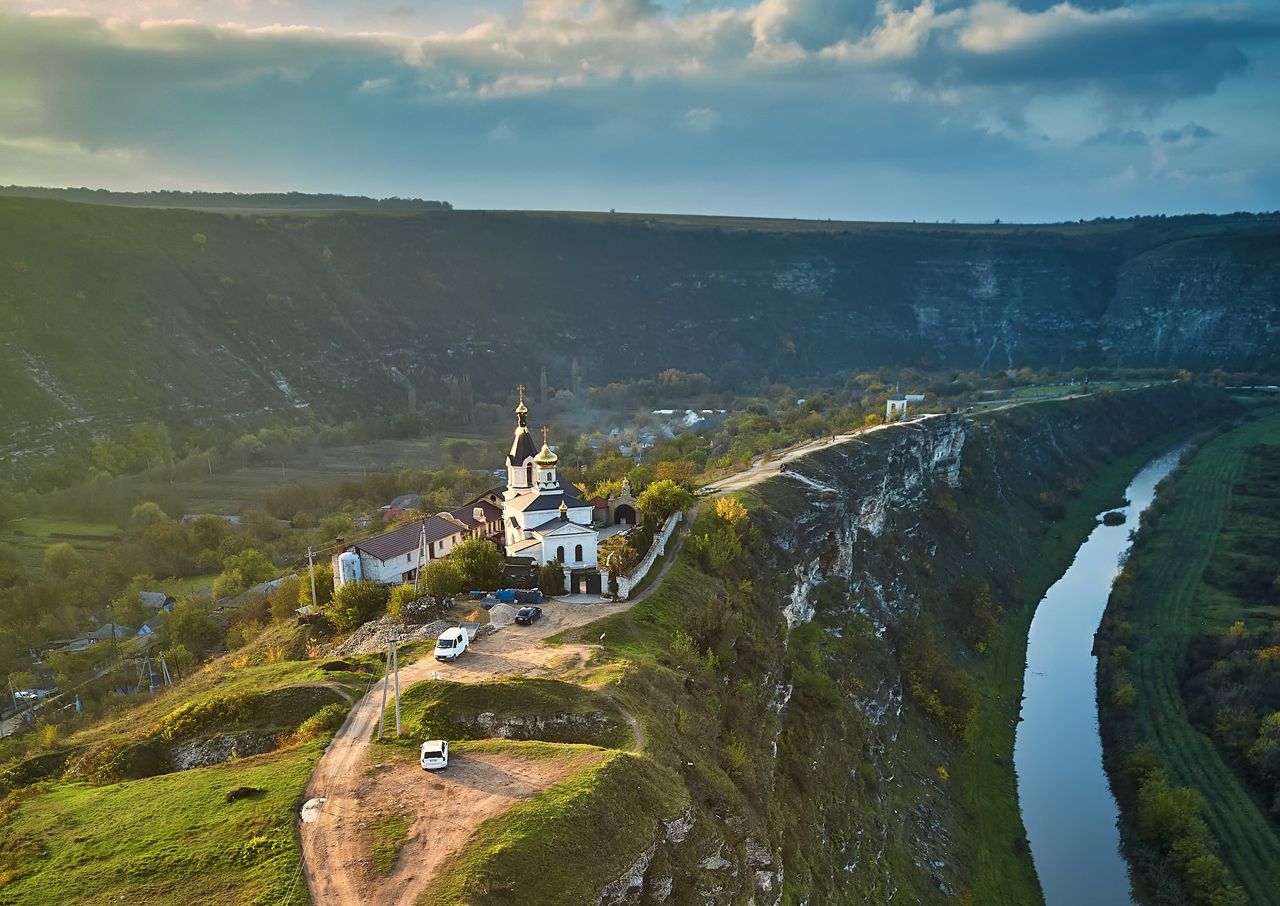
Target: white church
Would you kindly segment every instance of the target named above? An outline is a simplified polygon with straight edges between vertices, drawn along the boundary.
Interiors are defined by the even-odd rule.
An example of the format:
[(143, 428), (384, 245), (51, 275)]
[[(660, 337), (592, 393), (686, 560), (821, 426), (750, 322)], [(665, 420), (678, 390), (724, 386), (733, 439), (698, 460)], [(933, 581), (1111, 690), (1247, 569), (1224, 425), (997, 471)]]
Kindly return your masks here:
[(558, 474), (558, 457), (550, 448), (548, 441), (549, 430), (544, 427), (542, 449), (536, 449), (527, 424), (527, 410), (521, 388), (513, 443), (506, 462), (507, 486), (492, 493), (501, 495), (502, 517), (506, 554), (511, 557), (532, 557), (539, 565), (553, 560), (570, 569), (597, 567), (597, 531), (592, 525), (593, 507), (574, 493), (572, 486), (562, 487)]

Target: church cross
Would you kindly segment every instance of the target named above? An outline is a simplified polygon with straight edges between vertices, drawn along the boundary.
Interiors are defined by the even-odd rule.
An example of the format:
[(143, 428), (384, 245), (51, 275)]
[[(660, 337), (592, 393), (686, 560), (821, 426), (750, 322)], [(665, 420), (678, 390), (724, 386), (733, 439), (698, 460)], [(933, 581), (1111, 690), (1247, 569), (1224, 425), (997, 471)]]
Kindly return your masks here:
[(524, 403), (525, 385), (519, 383), (518, 387), (519, 401), (522, 405)]
[(549, 440), (549, 426), (543, 426), (541, 430), (542, 430), (544, 441), (544, 445), (548, 444)]

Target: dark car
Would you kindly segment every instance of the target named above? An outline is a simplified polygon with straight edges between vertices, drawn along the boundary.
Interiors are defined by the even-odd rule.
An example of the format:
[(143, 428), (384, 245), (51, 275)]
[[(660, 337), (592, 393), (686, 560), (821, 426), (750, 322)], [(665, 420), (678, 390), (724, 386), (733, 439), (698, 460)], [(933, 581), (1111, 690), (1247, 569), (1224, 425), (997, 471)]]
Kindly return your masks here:
[(526, 606), (520, 608), (515, 617), (515, 623), (522, 625), (532, 625), (536, 620), (542, 616), (542, 608), (535, 606)]

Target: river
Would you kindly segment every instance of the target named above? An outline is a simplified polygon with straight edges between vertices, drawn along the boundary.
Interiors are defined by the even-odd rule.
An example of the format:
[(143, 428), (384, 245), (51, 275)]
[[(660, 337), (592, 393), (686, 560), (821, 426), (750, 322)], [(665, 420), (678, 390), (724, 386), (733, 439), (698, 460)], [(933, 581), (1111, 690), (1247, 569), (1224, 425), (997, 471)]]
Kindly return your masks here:
[(1153, 499), (1155, 486), (1175, 467), (1183, 450), (1177, 449), (1152, 460), (1135, 476), (1126, 492), (1125, 523), (1114, 527), (1099, 523), (1079, 549), (1070, 568), (1047, 592), (1035, 612), (1029, 635), (1022, 718), (1017, 728), (1014, 758), (1022, 817), (1047, 906), (1132, 904), (1127, 864), (1119, 850), (1118, 810), (1103, 768), (1096, 704), (1096, 663), (1091, 646), (1122, 556), (1130, 546), (1129, 534)]

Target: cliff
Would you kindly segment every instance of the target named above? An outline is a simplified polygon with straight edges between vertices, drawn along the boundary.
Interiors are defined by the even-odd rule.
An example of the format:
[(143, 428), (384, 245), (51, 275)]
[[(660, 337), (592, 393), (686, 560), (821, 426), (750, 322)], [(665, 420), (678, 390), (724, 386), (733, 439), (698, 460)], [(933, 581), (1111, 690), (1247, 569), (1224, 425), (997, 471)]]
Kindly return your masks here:
[(359, 213), (259, 215), (94, 206), (39, 199), (0, 198), (0, 425), (14, 454), (54, 433), (149, 418), (173, 422), (200, 421), (309, 407), (334, 417), (404, 410), (411, 385), (420, 400), (448, 400), (450, 382), (468, 376), (479, 398), (496, 398), (546, 365), (552, 387), (566, 387), (576, 357), (589, 384), (656, 374), (667, 367), (706, 372), (726, 387), (755, 386), (762, 376), (791, 381), (888, 364), (941, 368), (1116, 365), (1258, 370), (1280, 365), (1280, 222), (1263, 218), (1204, 218), (1045, 227), (854, 224), (490, 212)]
[[(676, 843), (657, 825), (652, 840), (616, 842), (638, 849), (637, 863), (624, 879), (612, 879), (602, 902), (647, 902), (671, 894), (673, 901), (718, 903), (1035, 902), (1040, 896), (1018, 815), (1011, 759), (1027, 627), (1034, 603), (1068, 563), (1076, 545), (1146, 453), (1229, 405), (1185, 386), (1027, 407), (972, 421), (954, 415), (890, 430), (814, 454), (746, 496), (751, 516), (734, 527), (708, 506), (695, 521), (682, 559), (660, 591), (630, 612), (584, 629), (583, 639), (606, 631), (606, 654), (626, 665), (617, 697), (645, 721), (651, 756), (680, 776), (692, 805)], [(1067, 543), (1045, 543), (1060, 531)]]

